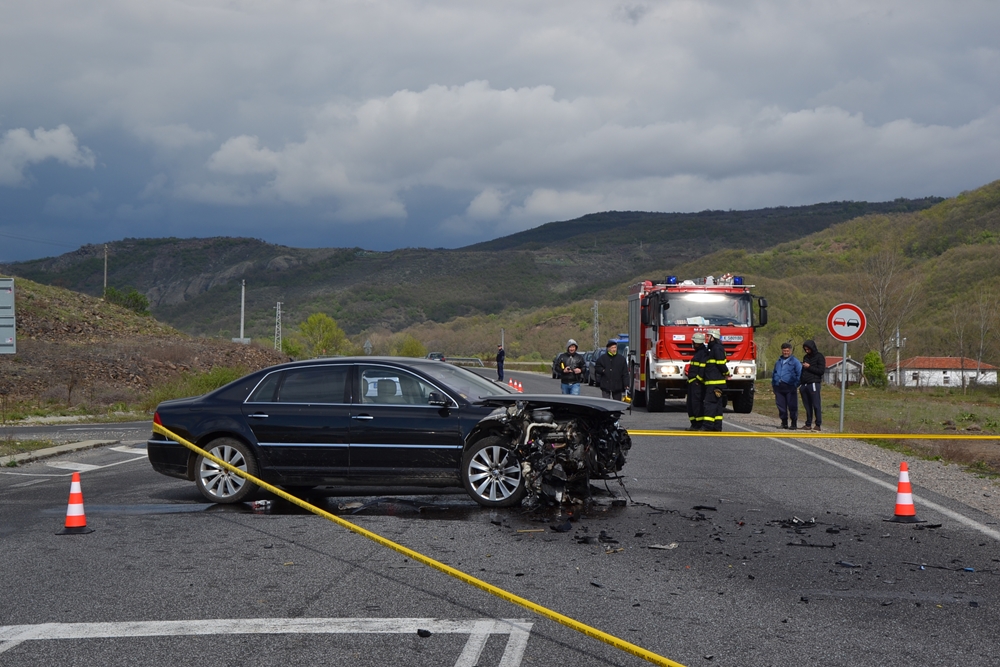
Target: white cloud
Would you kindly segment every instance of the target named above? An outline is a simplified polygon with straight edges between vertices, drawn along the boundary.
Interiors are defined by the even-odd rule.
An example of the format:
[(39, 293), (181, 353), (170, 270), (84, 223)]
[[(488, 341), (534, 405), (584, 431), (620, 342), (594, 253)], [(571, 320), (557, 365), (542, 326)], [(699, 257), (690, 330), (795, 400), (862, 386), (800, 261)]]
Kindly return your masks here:
[(0, 142), (0, 185), (14, 186), (23, 185), (26, 179), (24, 172), (31, 165), (52, 159), (70, 167), (85, 167), (93, 169), (95, 165), (94, 153), (88, 147), (80, 147), (76, 137), (67, 125), (60, 125), (53, 130), (37, 129), (31, 132), (24, 128), (14, 129), (7, 131)]
[[(135, 164), (109, 163), (94, 179), (137, 173), (127, 200), (115, 201), (106, 182), (100, 188), (109, 209), (130, 216), (144, 205), (159, 204), (165, 216), (211, 205), (222, 234), (252, 206), (294, 225), (364, 230), (363, 221), (398, 221), (398, 245), (444, 245), (408, 219), (468, 240), (603, 209), (698, 210), (956, 193), (1000, 177), (995, 156), (1000, 153), (1000, 3), (972, 2), (959, 11), (932, 0), (789, 2), (782, 0), (609, 0), (513, 0), (500, 4), (431, 0), (265, 3), (254, 0), (165, 0), (151, 4), (109, 2), (99, 11), (69, 0), (0, 4), (0, 115), (11, 127), (43, 125), (57, 130), (9, 131), (0, 144), (0, 185), (23, 185), (30, 166), (48, 158), (93, 169), (96, 160), (67, 127), (108, 158), (102, 143), (140, 141)], [(449, 201), (438, 206), (414, 194), (433, 191)]]
[(144, 140), (165, 149), (172, 150), (202, 145), (214, 139), (214, 133), (207, 131), (199, 131), (192, 128), (186, 123), (162, 125), (144, 125), (137, 128), (134, 133)]

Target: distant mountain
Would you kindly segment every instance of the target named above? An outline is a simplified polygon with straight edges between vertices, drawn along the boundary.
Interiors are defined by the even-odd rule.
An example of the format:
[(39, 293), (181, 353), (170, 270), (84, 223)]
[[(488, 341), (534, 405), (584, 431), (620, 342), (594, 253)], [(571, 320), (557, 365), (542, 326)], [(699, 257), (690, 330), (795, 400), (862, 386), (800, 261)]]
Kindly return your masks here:
[(491, 251), (518, 249), (530, 250), (559, 245), (581, 248), (618, 246), (625, 244), (667, 245), (682, 250), (681, 254), (696, 253), (707, 238), (729, 247), (762, 249), (822, 230), (836, 223), (870, 214), (920, 211), (944, 200), (939, 196), (919, 199), (901, 199), (880, 203), (854, 202), (834, 202), (795, 207), (777, 207), (745, 211), (708, 210), (696, 213), (605, 212), (586, 215), (574, 220), (548, 223), (532, 229), (467, 247), (462, 250)]
[[(265, 338), (273, 336), (276, 304), (281, 301), (285, 326), (293, 326), (313, 312), (324, 312), (335, 318), (349, 335), (377, 331), (398, 331), (414, 325), (447, 322), (454, 318), (547, 308), (587, 299), (623, 299), (622, 285), (640, 275), (663, 274), (679, 264), (724, 248), (761, 250), (863, 215), (927, 209), (941, 199), (930, 198), (882, 203), (845, 202), (744, 211), (710, 211), (688, 214), (608, 212), (548, 225), (459, 250), (404, 249), (379, 253), (358, 248), (299, 249), (243, 238), (165, 239), (126, 239), (108, 244), (108, 285), (119, 289), (136, 288), (150, 299), (153, 316), (187, 333), (229, 338), (239, 334), (241, 280), (246, 280), (246, 336)], [(90, 245), (58, 257), (1, 265), (0, 272), (100, 296), (104, 282), (104, 247)]]
[[(1000, 243), (1000, 180), (916, 212), (867, 215), (834, 225), (819, 232), (760, 251), (724, 250), (677, 267), (678, 273), (732, 271), (746, 274), (757, 284), (756, 291), (768, 297), (772, 322), (760, 333), (769, 343), (773, 359), (782, 340), (792, 339), (800, 343), (803, 335), (813, 336), (827, 353), (841, 348), (826, 332), (825, 318), (832, 306), (847, 300), (865, 307), (861, 288), (869, 274), (865, 266), (876, 253), (896, 253), (895, 283), (915, 294), (910, 313), (900, 325), (900, 336), (908, 339), (902, 356), (923, 354), (978, 357), (981, 343), (985, 357), (995, 364), (1000, 355)], [(859, 341), (850, 345), (850, 353), (856, 357), (879, 347), (877, 333), (869, 311), (869, 329)]]

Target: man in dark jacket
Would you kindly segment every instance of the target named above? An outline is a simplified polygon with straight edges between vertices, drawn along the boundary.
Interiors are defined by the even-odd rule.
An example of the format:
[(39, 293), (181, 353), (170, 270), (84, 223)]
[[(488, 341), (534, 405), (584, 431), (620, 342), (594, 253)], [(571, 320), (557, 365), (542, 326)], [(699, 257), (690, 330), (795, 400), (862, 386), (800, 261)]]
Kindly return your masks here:
[(825, 371), (825, 356), (818, 352), (815, 342), (810, 339), (803, 342), (804, 356), (801, 363), (802, 367), (799, 390), (801, 396), (805, 414), (805, 422), (802, 429), (806, 430), (813, 429), (820, 432), (822, 423), (821, 408), (821, 388)]
[(629, 374), (626, 360), (622, 356), (617, 354), (617, 341), (609, 340), (606, 345), (606, 352), (602, 354), (595, 364), (595, 377), (604, 398), (611, 398), (618, 401), (622, 400), (624, 390), (629, 386)]
[(696, 333), (691, 336), (694, 353), (689, 365), (687, 373), (688, 378), (687, 407), (690, 424), (689, 430), (695, 431), (703, 429), (704, 397), (704, 376), (706, 365), (705, 361), (708, 357), (708, 349), (705, 345), (705, 335), (701, 333)]
[(702, 419), (702, 430), (709, 431), (722, 431), (724, 393), (727, 379), (730, 372), (727, 365), (725, 349), (720, 340), (721, 334), (719, 329), (710, 329), (705, 332), (707, 349), (707, 357), (705, 361), (704, 384), (704, 411)]
[(496, 360), (496, 364), (498, 377), (498, 381), (502, 381), (504, 378), (504, 369), (505, 353), (504, 349), (502, 345), (498, 345), (498, 349), (495, 360)]
[(554, 365), (560, 376), (562, 394), (573, 395), (579, 395), (584, 363), (583, 357), (577, 353), (578, 346), (576, 340), (570, 339), (567, 344), (567, 351), (558, 356)]

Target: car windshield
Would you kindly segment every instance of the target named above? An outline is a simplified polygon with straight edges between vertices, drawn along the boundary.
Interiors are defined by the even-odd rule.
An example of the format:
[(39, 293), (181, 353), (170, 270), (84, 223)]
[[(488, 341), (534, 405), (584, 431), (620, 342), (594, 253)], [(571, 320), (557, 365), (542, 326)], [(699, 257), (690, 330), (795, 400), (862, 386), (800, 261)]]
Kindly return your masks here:
[(751, 309), (749, 295), (722, 294), (698, 291), (689, 293), (671, 294), (668, 303), (663, 306), (661, 319), (662, 325), (681, 325), (704, 326), (708, 325), (725, 326), (751, 326)]
[(419, 370), (438, 380), (467, 400), (472, 401), (485, 396), (509, 394), (509, 390), (498, 384), (466, 369), (447, 364), (421, 364)]

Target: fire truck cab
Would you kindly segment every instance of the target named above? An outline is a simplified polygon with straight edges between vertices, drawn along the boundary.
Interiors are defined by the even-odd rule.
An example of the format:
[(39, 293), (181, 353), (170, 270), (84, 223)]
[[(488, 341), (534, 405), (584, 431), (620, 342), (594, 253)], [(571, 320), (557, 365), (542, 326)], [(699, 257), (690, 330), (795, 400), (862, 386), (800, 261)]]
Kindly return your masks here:
[(631, 346), (629, 355), (633, 403), (652, 412), (663, 411), (666, 398), (685, 398), (687, 390), (687, 366), (693, 355), (692, 334), (719, 328), (730, 374), (724, 390), (735, 412), (748, 413), (752, 411), (754, 399), (754, 384), (757, 373), (757, 350), (754, 340), (754, 329), (767, 323), (767, 300), (751, 294), (752, 285), (745, 285), (742, 277), (727, 274), (718, 278), (711, 276), (694, 280), (681, 280), (671, 275), (662, 283), (647, 280), (631, 286), (629, 297), (629, 331)]

